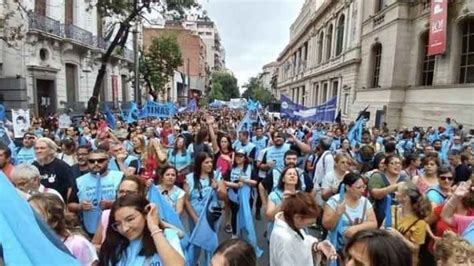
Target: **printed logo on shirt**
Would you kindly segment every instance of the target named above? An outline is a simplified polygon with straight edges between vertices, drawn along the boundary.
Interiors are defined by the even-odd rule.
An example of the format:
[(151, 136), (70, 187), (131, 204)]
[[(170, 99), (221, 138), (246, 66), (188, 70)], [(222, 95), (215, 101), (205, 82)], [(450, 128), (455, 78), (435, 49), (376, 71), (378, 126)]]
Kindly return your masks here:
[(46, 175), (41, 175), (40, 178), (41, 180), (45, 180), (47, 179), (49, 183), (54, 183), (56, 179), (56, 174), (50, 174), (52, 175), (44, 174)]

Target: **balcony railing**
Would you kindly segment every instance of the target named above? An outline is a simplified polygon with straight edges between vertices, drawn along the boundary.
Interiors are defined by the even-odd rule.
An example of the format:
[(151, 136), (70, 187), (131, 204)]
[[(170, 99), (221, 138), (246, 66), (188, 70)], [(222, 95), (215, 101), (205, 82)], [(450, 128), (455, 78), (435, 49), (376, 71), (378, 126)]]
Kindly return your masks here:
[[(61, 24), (60, 21), (47, 17), (33, 13), (29, 17), (29, 29), (38, 31), (43, 32), (54, 35), (60, 38), (65, 38), (76, 41), (78, 43), (92, 47), (94, 47), (104, 51), (107, 50), (111, 43), (110, 41), (107, 41), (103, 38), (99, 36), (94, 36), (91, 32), (72, 24)], [(133, 61), (134, 57), (134, 52), (126, 48), (118, 55), (128, 60)]]
[(90, 32), (75, 25), (71, 24), (63, 24), (64, 32), (64, 37), (67, 38), (71, 39), (86, 45), (92, 46), (94, 45), (94, 41), (93, 34)]
[(62, 37), (61, 27), (61, 23), (58, 21), (48, 17), (43, 16), (33, 13), (32, 12), (29, 16), (29, 26), (30, 30), (36, 30), (44, 32), (61, 37)]

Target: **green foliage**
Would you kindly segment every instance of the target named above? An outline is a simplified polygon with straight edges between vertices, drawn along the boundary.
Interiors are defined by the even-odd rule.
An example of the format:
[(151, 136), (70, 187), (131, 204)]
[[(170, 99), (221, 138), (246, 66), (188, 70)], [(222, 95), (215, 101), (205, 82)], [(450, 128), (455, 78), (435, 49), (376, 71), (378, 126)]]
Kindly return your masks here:
[(264, 107), (271, 103), (275, 101), (275, 99), (269, 90), (265, 89), (257, 77), (251, 77), (248, 83), (243, 86), (247, 88), (242, 95), (243, 98), (257, 100), (261, 103), (263, 107)]
[(213, 95), (214, 98), (209, 98), (212, 100), (216, 99), (221, 100), (228, 101), (232, 98), (240, 98), (239, 88), (237, 83), (237, 79), (230, 73), (222, 71), (220, 72), (216, 72), (212, 74), (211, 79), (211, 84), (212, 82), (211, 89), (208, 95)]
[(165, 89), (166, 84), (170, 81), (170, 77), (174, 74), (174, 70), (181, 66), (183, 62), (180, 48), (178, 44), (176, 35), (172, 34), (168, 34), (153, 39), (151, 44), (148, 49), (140, 59), (140, 71), (146, 81), (147, 82), (151, 92), (158, 93), (158, 92), (163, 93)]
[(96, 5), (99, 12), (102, 16), (113, 16), (111, 15), (127, 16), (137, 10), (147, 9), (149, 12), (153, 8), (163, 13), (168, 12), (176, 12), (183, 15), (185, 9), (188, 9), (194, 7), (198, 7), (198, 4), (196, 0), (98, 0)]

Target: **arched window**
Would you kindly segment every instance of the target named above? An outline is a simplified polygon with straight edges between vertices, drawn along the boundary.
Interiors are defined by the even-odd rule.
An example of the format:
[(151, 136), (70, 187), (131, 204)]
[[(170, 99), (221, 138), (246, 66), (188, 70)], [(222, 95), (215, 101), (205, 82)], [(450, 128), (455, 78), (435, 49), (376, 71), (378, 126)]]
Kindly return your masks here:
[(331, 57), (332, 51), (332, 47), (333, 29), (333, 25), (331, 24), (328, 28), (328, 30), (326, 38), (326, 60), (329, 60)]
[(427, 33), (423, 34), (420, 40), (422, 49), (423, 56), (422, 57), (423, 59), (421, 67), (421, 72), (420, 79), (421, 77), (420, 85), (425, 86), (431, 86), (433, 83), (435, 60), (436, 56), (428, 56), (428, 43), (429, 35), (430, 34)]
[(336, 56), (340, 55), (342, 53), (343, 47), (344, 36), (344, 32), (345, 16), (343, 15), (340, 16), (337, 27), (337, 33), (336, 52)]
[(474, 19), (469, 19), (463, 22), (461, 27), (462, 33), (462, 44), (461, 53), (460, 74), (460, 83), (474, 83)]
[(372, 59), (373, 57), (372, 66), (372, 70), (373, 68), (372, 75), (372, 87), (377, 88), (375, 87), (380, 87), (380, 70), (381, 66), (382, 50), (382, 46), (380, 43), (376, 43), (372, 49)]
[(319, 35), (318, 42), (318, 53), (317, 62), (319, 65), (322, 61), (323, 55), (323, 47), (324, 37), (324, 33), (322, 30)]

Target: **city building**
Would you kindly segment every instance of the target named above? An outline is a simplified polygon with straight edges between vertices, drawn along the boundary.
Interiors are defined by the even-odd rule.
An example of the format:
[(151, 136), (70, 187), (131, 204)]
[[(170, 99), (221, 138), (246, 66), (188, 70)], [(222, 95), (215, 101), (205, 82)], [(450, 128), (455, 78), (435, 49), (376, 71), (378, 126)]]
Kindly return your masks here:
[(145, 26), (143, 30), (143, 43), (145, 52), (151, 43), (153, 38), (169, 34), (175, 35), (182, 54), (183, 64), (176, 70), (181, 74), (175, 73), (162, 100), (178, 102), (182, 105), (186, 104), (188, 98), (200, 98), (207, 87), (209, 75), (209, 68), (206, 61), (206, 45), (200, 36), (194, 34), (192, 31), (185, 29), (180, 21), (167, 20), (164, 28), (150, 27)]
[[(37, 115), (46, 115), (65, 108), (71, 108), (81, 112), (92, 93), (98, 70), (100, 66), (99, 60), (111, 42), (103, 38), (108, 35), (110, 18), (102, 19), (97, 13), (96, 8), (90, 8), (87, 1), (59, 0), (47, 0), (23, 1), (23, 9), (19, 9), (16, 1), (7, 0), (0, 10), (3, 18), (7, 17), (5, 31), (17, 28), (21, 25), (24, 34), (23, 38), (18, 38), (13, 45), (4, 41), (0, 41), (0, 100), (8, 109), (17, 108), (28, 108)], [(133, 63), (133, 53), (129, 42), (124, 50), (114, 52), (106, 71), (100, 100), (113, 102), (133, 100), (133, 93), (130, 80)]]
[(357, 74), (361, 59), (360, 48), (362, 1), (338, 1), (306, 0), (300, 13), (290, 28), (290, 42), (279, 55), (277, 61), (278, 74), (276, 79), (277, 99), (283, 94), (287, 96), (296, 103), (308, 107), (319, 105), (337, 96), (337, 108), (342, 109), (343, 117), (349, 117), (349, 99), (357, 84)]
[(355, 118), (359, 110), (368, 106), (371, 115), (369, 125), (379, 125), (385, 120), (390, 128), (420, 126), (424, 127), (442, 125), (446, 117), (451, 117), (468, 128), (474, 128), (474, 1), (468, 0), (448, 1), (447, 22), (447, 46), (444, 55), (427, 56), (428, 39), (430, 28), (430, 10), (432, 4), (439, 4), (440, 0), (422, 1), (409, 1), (379, 0), (377, 1), (364, 1), (362, 24), (361, 52), (362, 60), (358, 77), (358, 85), (351, 101), (352, 105), (351, 118)]
[(277, 69), (277, 62), (272, 62), (267, 64), (262, 67), (262, 73), (259, 74), (259, 80), (264, 88), (270, 91), (272, 91), (272, 82), (273, 78), (276, 73)]
[(365, 107), (370, 114), (369, 126), (379, 126), (386, 121), (390, 128), (420, 126), (424, 127), (441, 125), (447, 117), (453, 118), (467, 128), (474, 128), (474, 63), (474, 1), (466, 0), (448, 1), (446, 51), (443, 55), (427, 56), (427, 50), (430, 28), (439, 26), (430, 24), (430, 13), (432, 4), (439, 4), (443, 0), (410, 1), (384, 0), (368, 1), (354, 0), (342, 1), (307, 0), (299, 15), (290, 28), (290, 41), (277, 59), (277, 96), (284, 94), (297, 103), (310, 107), (321, 104), (334, 96), (338, 97), (337, 108), (341, 110), (343, 121), (352, 122)]

